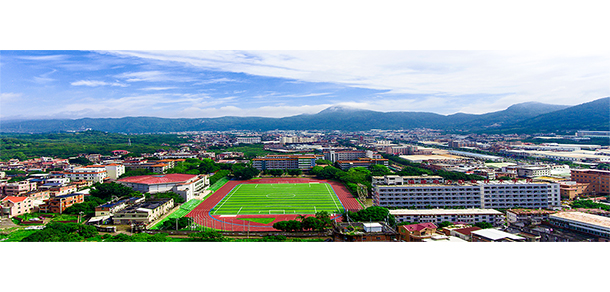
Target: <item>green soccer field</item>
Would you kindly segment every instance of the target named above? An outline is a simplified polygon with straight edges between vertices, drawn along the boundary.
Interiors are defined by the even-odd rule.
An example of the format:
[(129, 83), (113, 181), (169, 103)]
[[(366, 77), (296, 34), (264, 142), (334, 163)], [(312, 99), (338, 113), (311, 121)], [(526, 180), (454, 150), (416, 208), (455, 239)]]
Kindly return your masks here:
[(314, 214), (321, 211), (327, 211), (330, 213), (343, 212), (343, 208), (340, 201), (328, 183), (301, 183), (299, 184), (242, 184), (238, 185), (231, 191), (215, 206), (211, 212), (212, 215), (246, 215), (293, 214)]

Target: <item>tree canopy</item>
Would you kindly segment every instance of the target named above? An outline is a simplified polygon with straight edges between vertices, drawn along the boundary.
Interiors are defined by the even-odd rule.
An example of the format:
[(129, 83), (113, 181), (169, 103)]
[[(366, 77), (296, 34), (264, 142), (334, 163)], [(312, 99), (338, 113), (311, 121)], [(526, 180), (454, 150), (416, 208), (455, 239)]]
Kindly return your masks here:
[(246, 180), (248, 180), (258, 175), (260, 172), (259, 170), (250, 166), (244, 166), (239, 164), (235, 164), (232, 168), (233, 174), (236, 178)]
[(98, 183), (94, 184), (90, 192), (90, 195), (101, 199), (105, 201), (110, 201), (114, 195), (118, 198), (137, 196), (143, 196), (140, 192), (135, 191), (128, 187), (117, 183), (112, 182), (110, 183), (102, 183), (104, 184)]

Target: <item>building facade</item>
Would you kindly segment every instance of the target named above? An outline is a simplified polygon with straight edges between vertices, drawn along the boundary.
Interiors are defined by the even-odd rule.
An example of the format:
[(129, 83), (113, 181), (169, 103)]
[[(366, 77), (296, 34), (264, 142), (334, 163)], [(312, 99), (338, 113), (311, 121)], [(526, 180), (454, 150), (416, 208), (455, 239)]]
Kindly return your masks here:
[(325, 158), (321, 155), (268, 155), (265, 157), (261, 157), (252, 159), (253, 167), (261, 171), (269, 169), (293, 169), (310, 170), (316, 165), (314, 161)]
[(397, 222), (431, 223), (438, 224), (445, 221), (452, 222), (460, 222), (468, 224), (473, 224), (481, 222), (487, 222), (492, 224), (495, 226), (501, 226), (504, 222), (504, 213), (491, 209), (434, 209), (422, 210), (400, 209), (396, 209), (394, 210), (389, 210), (390, 214), (394, 216)]
[(70, 171), (65, 172), (65, 177), (69, 178), (72, 181), (76, 181), (83, 180), (92, 181), (95, 183), (102, 183), (107, 176), (107, 172), (105, 167), (102, 166), (98, 167), (91, 167), (75, 168)]
[(571, 172), (571, 180), (580, 183), (586, 183), (590, 185), (585, 191), (585, 195), (592, 195), (601, 194), (606, 195), (610, 194), (610, 171), (602, 170), (596, 170), (588, 169), (584, 170), (578, 169), (572, 169)]
[(125, 166), (121, 164), (111, 163), (113, 164), (108, 164), (104, 166), (106, 170), (108, 178), (115, 180), (125, 173)]
[(561, 208), (561, 199), (560, 195), (559, 184), (543, 182), (506, 181), (502, 182), (493, 181), (488, 183), (478, 182), (481, 188), (482, 200), (482, 207), (495, 209), (499, 208), (503, 209), (508, 208), (543, 208), (548, 209), (557, 208)]
[(150, 175), (129, 177), (117, 180), (117, 183), (124, 185), (133, 189), (133, 190), (151, 194), (171, 191), (178, 194), (187, 201), (191, 199), (197, 194), (202, 192), (209, 184), (209, 180), (207, 175), (172, 174), (165, 174), (163, 175)]
[(84, 194), (76, 193), (71, 194), (56, 196), (51, 198), (43, 204), (39, 206), (40, 212), (44, 212), (57, 213), (61, 214), (69, 207), (75, 204), (82, 203), (84, 202)]
[(603, 239), (603, 241), (610, 240), (610, 218), (581, 212), (559, 212), (549, 216), (549, 223), (556, 226), (596, 236)]
[(411, 177), (386, 176), (373, 178), (373, 201), (375, 205), (385, 207), (429, 209), (438, 208), (484, 208), (488, 209), (505, 208), (560, 208), (560, 198), (559, 185), (555, 183), (520, 181), (501, 182), (497, 181), (449, 182), (445, 183), (440, 179), (432, 179), (432, 184), (429, 183), (431, 177)]
[(150, 201), (128, 207), (115, 213), (112, 219), (113, 223), (118, 225), (125, 224), (132, 224), (137, 223), (144, 224), (148, 224), (156, 220), (166, 213), (174, 207), (174, 199), (168, 199), (166, 200)]
[(32, 199), (24, 196), (20, 197), (12, 196), (8, 196), (3, 198), (0, 202), (1, 209), (0, 210), (0, 214), (4, 217), (10, 218), (21, 215), (31, 213), (34, 207)]
[(236, 140), (237, 143), (242, 144), (252, 144), (261, 143), (261, 137), (237, 137)]
[(16, 182), (8, 183), (4, 186), (4, 194), (8, 196), (15, 196), (27, 193), (31, 191), (35, 191), (37, 189), (37, 185), (35, 182), (31, 182), (28, 180), (23, 180), (25, 181), (20, 181)]

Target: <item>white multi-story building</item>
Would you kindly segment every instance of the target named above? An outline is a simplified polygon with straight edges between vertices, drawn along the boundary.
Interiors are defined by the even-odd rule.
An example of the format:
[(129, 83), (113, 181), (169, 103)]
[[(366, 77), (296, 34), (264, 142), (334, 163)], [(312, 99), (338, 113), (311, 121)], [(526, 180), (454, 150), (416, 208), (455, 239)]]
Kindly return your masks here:
[[(481, 208), (481, 200), (480, 187), (473, 184), (454, 184), (450, 185), (444, 184), (439, 180), (435, 180), (439, 183), (426, 184), (421, 184), (421, 181), (411, 184), (398, 183), (390, 185), (374, 184), (374, 203), (379, 206), (388, 207), (413, 207), (426, 209), (439, 208)], [(410, 182), (416, 180), (406, 180)]]
[(252, 144), (261, 143), (261, 137), (237, 137), (236, 142), (242, 144)]
[(70, 171), (65, 172), (65, 177), (69, 178), (72, 181), (76, 181), (83, 180), (92, 181), (98, 183), (102, 183), (107, 176), (107, 171), (105, 167), (101, 166), (89, 166), (87, 167), (79, 168), (75, 168)]
[(291, 136), (285, 136), (280, 138), (280, 143), (284, 144), (301, 143), (310, 143), (317, 142), (318, 139), (314, 137), (309, 137)]
[(20, 181), (16, 182), (8, 183), (4, 186), (4, 191), (5, 195), (10, 196), (20, 195), (37, 189), (37, 185), (35, 182), (31, 182), (28, 180), (23, 180), (25, 181)]
[(529, 167), (521, 167), (517, 168), (517, 173), (519, 177), (526, 177), (530, 178), (542, 176), (549, 176), (551, 173), (551, 169), (550, 167), (542, 166), (531, 166)]
[(493, 181), (483, 181), (455, 183), (444, 183), (443, 179), (438, 177), (402, 177), (394, 175), (379, 177), (373, 177), (373, 201), (377, 206), (390, 207), (427, 209), (440, 208), (513, 208), (519, 207), (528, 208), (560, 208), (560, 199), (559, 184), (555, 183), (520, 181), (507, 181), (503, 182)]
[(503, 213), (492, 209), (436, 209), (420, 210), (399, 209), (395, 210), (389, 210), (390, 214), (394, 216), (397, 222), (431, 223), (438, 224), (445, 221), (452, 222), (462, 222), (470, 224), (473, 224), (481, 222), (487, 222), (497, 226), (501, 225), (504, 221), (504, 217)]
[(105, 165), (105, 168), (107, 172), (107, 176), (111, 179), (115, 180), (125, 173), (125, 166), (121, 164), (120, 164), (112, 163), (114, 164), (109, 164)]
[(331, 151), (324, 152), (324, 159), (327, 160), (334, 162), (341, 161), (357, 160), (358, 158), (362, 158), (367, 157), (367, 151), (357, 150), (351, 150), (339, 151), (329, 150)]
[(499, 182), (498, 181), (478, 182), (481, 189), (482, 208), (515, 208), (519, 207), (524, 208), (542, 208), (549, 209), (560, 208), (561, 204), (560, 199), (560, 188), (559, 183), (516, 181), (518, 182), (508, 181)]

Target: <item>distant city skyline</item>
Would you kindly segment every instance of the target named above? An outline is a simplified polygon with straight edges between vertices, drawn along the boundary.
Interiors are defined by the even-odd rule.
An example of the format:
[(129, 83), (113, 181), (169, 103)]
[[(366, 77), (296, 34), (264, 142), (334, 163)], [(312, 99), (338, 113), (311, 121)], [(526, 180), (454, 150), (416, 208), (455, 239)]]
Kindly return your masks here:
[(440, 114), (467, 113), (478, 114), (502, 110), (513, 104), (532, 101), (552, 104), (577, 105), (610, 95), (608, 86), (610, 58), (602, 53), (530, 51), (233, 51), (210, 50), (206, 51), (0, 51), (0, 119), (58, 118), (114, 118), (130, 116), (148, 116), (168, 118), (205, 118), (227, 116), (285, 117), (301, 114), (313, 114), (331, 106), (345, 106), (384, 112), (399, 111), (431, 112)]

